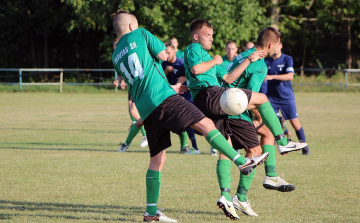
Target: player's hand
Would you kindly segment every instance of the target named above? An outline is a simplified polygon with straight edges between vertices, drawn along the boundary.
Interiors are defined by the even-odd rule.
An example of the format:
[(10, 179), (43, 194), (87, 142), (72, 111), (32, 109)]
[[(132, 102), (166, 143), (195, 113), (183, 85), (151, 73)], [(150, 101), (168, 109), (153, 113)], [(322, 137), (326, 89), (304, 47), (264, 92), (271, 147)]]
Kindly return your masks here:
[(115, 80), (113, 83), (114, 86), (117, 87), (118, 87), (118, 80)]
[(175, 71), (173, 70), (175, 69), (171, 66), (166, 66), (166, 71), (171, 72)]
[(177, 82), (179, 83), (183, 83), (182, 84), (186, 82), (186, 77), (184, 76), (179, 76), (181, 77), (177, 78)]
[(221, 56), (217, 55), (216, 54), (213, 58), (214, 62), (215, 60), (216, 65), (218, 65), (222, 64), (223, 60)]
[(121, 89), (123, 89), (124, 90), (126, 86), (125, 81), (123, 79), (120, 84)]
[(253, 52), (249, 57), (248, 55), (248, 57), (250, 61), (250, 62), (254, 62), (263, 58), (266, 57), (267, 53), (264, 52), (266, 51), (260, 50), (258, 51)]
[(176, 83), (175, 85), (171, 85), (171, 86), (174, 90), (176, 93), (181, 94), (185, 93), (187, 90), (187, 86), (183, 85), (180, 83)]

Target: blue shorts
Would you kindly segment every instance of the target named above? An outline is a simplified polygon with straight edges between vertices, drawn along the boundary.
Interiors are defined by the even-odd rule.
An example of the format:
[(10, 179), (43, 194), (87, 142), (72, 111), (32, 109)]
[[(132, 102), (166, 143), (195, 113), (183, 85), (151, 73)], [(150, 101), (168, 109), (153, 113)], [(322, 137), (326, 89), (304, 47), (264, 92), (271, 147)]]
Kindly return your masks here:
[(295, 100), (285, 100), (280, 103), (274, 101), (269, 98), (269, 100), (276, 114), (278, 115), (279, 111), (281, 111), (282, 115), (283, 116), (285, 120), (291, 120), (299, 117), (297, 112)]

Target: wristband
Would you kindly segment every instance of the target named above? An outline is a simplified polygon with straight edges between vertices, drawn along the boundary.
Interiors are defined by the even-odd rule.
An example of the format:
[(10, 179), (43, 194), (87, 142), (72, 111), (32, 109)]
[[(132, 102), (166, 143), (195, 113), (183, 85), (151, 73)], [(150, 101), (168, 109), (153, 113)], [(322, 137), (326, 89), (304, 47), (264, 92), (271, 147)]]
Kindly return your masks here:
[(248, 59), (250, 63), (252, 63), (251, 59), (249, 57), (245, 58)]

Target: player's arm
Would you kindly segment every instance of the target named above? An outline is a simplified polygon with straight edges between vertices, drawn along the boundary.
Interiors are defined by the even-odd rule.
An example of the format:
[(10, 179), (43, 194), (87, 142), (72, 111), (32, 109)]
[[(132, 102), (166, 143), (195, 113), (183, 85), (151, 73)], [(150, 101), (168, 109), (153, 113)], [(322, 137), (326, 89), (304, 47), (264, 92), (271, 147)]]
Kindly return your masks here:
[(288, 81), (292, 81), (294, 76), (293, 61), (291, 56), (287, 56), (285, 62), (286, 74), (279, 74), (271, 75), (267, 75), (265, 80), (271, 80)]
[(209, 70), (216, 65), (220, 65), (223, 61), (220, 55), (215, 55), (212, 60), (201, 62), (200, 64), (194, 65), (191, 69), (191, 74), (192, 72), (195, 76), (196, 75), (204, 73)]
[(164, 61), (168, 60), (167, 59), (167, 55), (165, 50), (162, 51), (156, 56), (159, 60)]
[(292, 81), (294, 76), (294, 73), (292, 72), (288, 72), (290, 73), (283, 74), (267, 75), (266, 76), (265, 81), (268, 80), (272, 80), (287, 81)]
[(229, 84), (233, 83), (245, 70), (251, 62), (254, 62), (266, 56), (266, 53), (263, 51), (255, 51), (242, 62), (234, 69), (227, 74), (226, 73), (223, 77), (223, 81)]

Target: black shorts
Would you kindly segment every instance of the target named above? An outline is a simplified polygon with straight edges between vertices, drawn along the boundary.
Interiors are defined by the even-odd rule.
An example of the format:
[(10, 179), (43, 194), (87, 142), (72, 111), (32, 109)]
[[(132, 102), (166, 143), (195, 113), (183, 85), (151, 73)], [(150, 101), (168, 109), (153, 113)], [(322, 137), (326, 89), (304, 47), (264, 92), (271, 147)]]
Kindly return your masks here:
[(177, 134), (181, 134), (191, 125), (199, 122), (206, 117), (192, 104), (184, 98), (178, 95), (172, 95), (166, 99), (143, 121), (147, 135), (148, 143), (151, 157), (156, 155), (163, 150), (171, 146), (170, 131), (171, 131)]
[(248, 121), (240, 119), (229, 119), (230, 128), (232, 133), (230, 137), (233, 145), (233, 148), (237, 150), (238, 149), (244, 149), (242, 148), (248, 149), (256, 147), (260, 145), (256, 131), (256, 130), (253, 124)]
[[(228, 120), (228, 115), (221, 109), (220, 104), (220, 98), (223, 92), (229, 88), (218, 87), (217, 85), (212, 87), (205, 88), (200, 90), (194, 100), (194, 105), (199, 108), (200, 111), (207, 117), (211, 119), (214, 123), (216, 127), (222, 134), (227, 140), (231, 134), (231, 131)], [(248, 97), (248, 103), (250, 100), (252, 95), (252, 91), (247, 89), (242, 89)]]

